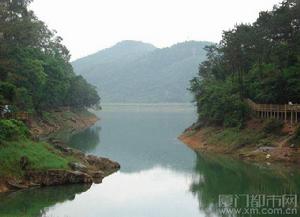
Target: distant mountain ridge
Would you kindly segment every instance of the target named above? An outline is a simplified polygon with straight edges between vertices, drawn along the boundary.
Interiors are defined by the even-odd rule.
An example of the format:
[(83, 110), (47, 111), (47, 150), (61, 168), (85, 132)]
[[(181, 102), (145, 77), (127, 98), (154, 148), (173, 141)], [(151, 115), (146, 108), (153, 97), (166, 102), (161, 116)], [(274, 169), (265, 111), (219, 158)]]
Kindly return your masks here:
[(189, 86), (189, 81), (197, 74), (199, 64), (206, 59), (206, 51), (202, 48), (213, 43), (207, 42), (188, 41), (176, 44), (170, 47), (160, 49), (150, 44), (136, 41), (123, 41), (118, 43), (114, 46), (77, 60), (72, 63), (75, 72), (85, 77), (88, 81), (96, 86), (100, 93), (103, 102), (136, 102), (141, 103), (170, 102), (188, 102), (192, 99), (190, 93), (186, 90)]

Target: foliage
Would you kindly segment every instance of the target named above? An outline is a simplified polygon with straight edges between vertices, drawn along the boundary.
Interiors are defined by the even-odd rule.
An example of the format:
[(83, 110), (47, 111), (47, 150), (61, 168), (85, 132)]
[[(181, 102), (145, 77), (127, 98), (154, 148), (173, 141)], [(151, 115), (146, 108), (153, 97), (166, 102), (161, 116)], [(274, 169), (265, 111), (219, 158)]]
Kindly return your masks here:
[(68, 92), (67, 98), (69, 101), (69, 105), (73, 106), (74, 107), (80, 107), (81, 105), (85, 105), (89, 107), (92, 107), (93, 105), (97, 105), (100, 99), (95, 88), (87, 83), (87, 81), (81, 76), (76, 76), (71, 80), (71, 84), (69, 94)]
[(296, 147), (300, 147), (300, 128), (298, 125), (298, 128), (297, 128), (293, 138), (289, 141), (290, 144), (295, 146)]
[(269, 119), (271, 120), (266, 120), (266, 122), (264, 124), (263, 129), (265, 133), (272, 133), (276, 134), (280, 133), (283, 127), (284, 123), (280, 120), (274, 119)]
[(238, 88), (235, 82), (229, 79), (223, 82), (215, 79), (213, 80), (205, 80), (193, 81), (192, 85), (192, 89), (199, 91), (196, 96), (196, 101), (198, 106), (199, 120), (206, 120), (208, 124), (213, 124), (222, 125), (225, 127), (241, 127), (241, 122), (242, 124), (245, 117), (244, 113), (247, 111), (247, 107), (244, 102), (240, 98), (238, 92)]
[(273, 11), (265, 11), (260, 13), (258, 19), (252, 24), (241, 24), (237, 25), (231, 30), (224, 32), (220, 43), (206, 48), (208, 52), (207, 56), (207, 60), (200, 64), (198, 76), (192, 80), (190, 89), (194, 96), (198, 109), (199, 119), (209, 124), (212, 123), (225, 126), (243, 126), (244, 121), (247, 119), (248, 112), (243, 102), (244, 99), (249, 98), (259, 103), (263, 103), (284, 104), (289, 102), (300, 103), (300, 0), (284, 0), (281, 4), (274, 6)]
[[(97, 105), (100, 99), (92, 86), (84, 81), (82, 77), (76, 76), (69, 62), (70, 56), (69, 52), (66, 47), (62, 44), (62, 38), (56, 36), (54, 31), (50, 31), (46, 25), (35, 16), (33, 12), (28, 9), (28, 6), (31, 1), (25, 0), (3, 0), (0, 5), (0, 95), (1, 103), (13, 105), (19, 110), (34, 111), (41, 112), (39, 111), (48, 110), (63, 106), (73, 106), (82, 108)], [(77, 83), (73, 80), (79, 80), (86, 85), (81, 85), (80, 91), (77, 91)], [(78, 100), (79, 97), (86, 100)]]
[(0, 94), (3, 98), (3, 102), (5, 100), (9, 101), (13, 101), (13, 100), (15, 96), (16, 87), (12, 84), (7, 82), (0, 82)]
[(296, 131), (295, 136), (298, 138), (300, 138), (300, 127), (298, 127)]
[(4, 141), (9, 141), (23, 139), (27, 138), (29, 135), (29, 131), (27, 127), (23, 124), (23, 122), (15, 120), (0, 120), (0, 143)]

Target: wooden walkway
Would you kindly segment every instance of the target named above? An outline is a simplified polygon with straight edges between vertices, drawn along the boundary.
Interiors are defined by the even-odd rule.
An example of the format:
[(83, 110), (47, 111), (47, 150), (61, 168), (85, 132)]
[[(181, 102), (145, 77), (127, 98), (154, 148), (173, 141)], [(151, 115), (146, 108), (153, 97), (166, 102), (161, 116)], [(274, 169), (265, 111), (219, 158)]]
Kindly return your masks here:
[(246, 99), (247, 104), (249, 105), (252, 110), (259, 118), (272, 119), (284, 120), (286, 122), (290, 122), (291, 124), (295, 124), (299, 122), (300, 120), (300, 115), (299, 117), (300, 111), (300, 104), (292, 104), (294, 105), (287, 104), (283, 105), (273, 104), (258, 104), (249, 99)]

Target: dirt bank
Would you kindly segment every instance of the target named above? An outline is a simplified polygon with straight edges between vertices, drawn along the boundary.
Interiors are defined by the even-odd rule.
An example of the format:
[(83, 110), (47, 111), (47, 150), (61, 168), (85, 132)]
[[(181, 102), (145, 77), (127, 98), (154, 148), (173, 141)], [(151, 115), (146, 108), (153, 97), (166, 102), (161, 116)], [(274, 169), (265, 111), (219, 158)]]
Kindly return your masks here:
[(28, 125), (32, 134), (36, 137), (44, 136), (56, 132), (64, 130), (71, 132), (81, 130), (89, 127), (96, 123), (99, 119), (97, 116), (85, 110), (69, 110), (67, 111), (57, 111), (45, 112), (39, 116), (33, 118), (28, 121)]
[[(179, 136), (180, 140), (194, 150), (198, 152), (216, 153), (233, 156), (233, 157), (249, 161), (272, 163), (278, 162), (288, 164), (295, 164), (300, 163), (300, 153), (299, 144), (293, 144), (293, 129), (288, 132), (282, 132), (277, 135), (267, 134), (263, 133), (260, 124), (254, 121), (247, 124), (246, 128), (242, 130), (232, 129), (226, 129), (214, 127), (202, 127), (198, 129), (188, 128), (183, 134)], [(288, 127), (284, 126), (282, 131), (286, 131)]]

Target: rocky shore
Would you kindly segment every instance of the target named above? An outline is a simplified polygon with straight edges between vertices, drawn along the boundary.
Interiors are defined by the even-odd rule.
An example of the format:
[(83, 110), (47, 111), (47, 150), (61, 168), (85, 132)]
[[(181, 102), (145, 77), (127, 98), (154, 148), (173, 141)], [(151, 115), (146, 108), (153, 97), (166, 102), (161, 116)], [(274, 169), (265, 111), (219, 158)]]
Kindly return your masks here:
[[(120, 169), (120, 164), (109, 159), (86, 154), (78, 150), (69, 147), (59, 140), (49, 137), (46, 143), (50, 144), (48, 149), (49, 153), (54, 154), (69, 163), (63, 168), (51, 168), (39, 170), (31, 167), (31, 159), (25, 155), (15, 162), (13, 166), (14, 167), (21, 171), (21, 175), (15, 176), (0, 173), (0, 193), (22, 189), (27, 189), (31, 187), (36, 187), (60, 185), (83, 183), (101, 183), (103, 178)], [(32, 120), (29, 126), (34, 140), (38, 140), (40, 136), (56, 132), (67, 129), (70, 132), (87, 128), (93, 125), (98, 119), (95, 115), (87, 112), (68, 112), (68, 115), (64, 112), (56, 112), (51, 114), (52, 117), (47, 120), (42, 118)], [(61, 118), (58, 123), (54, 120)]]
[(103, 178), (120, 169), (120, 165), (118, 163), (106, 158), (99, 157), (91, 155), (87, 155), (80, 151), (66, 146), (59, 141), (51, 141), (55, 148), (61, 156), (68, 158), (76, 159), (76, 161), (69, 163), (69, 169), (52, 169), (40, 171), (38, 170), (32, 170), (26, 167), (31, 163), (25, 158), (20, 159), (20, 165), (25, 175), (21, 178), (7, 178), (4, 180), (0, 181), (0, 192), (12, 191), (13, 190), (26, 189), (32, 187), (50, 186), (57, 185), (61, 185), (83, 183), (101, 183)]

